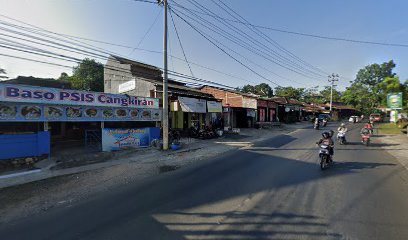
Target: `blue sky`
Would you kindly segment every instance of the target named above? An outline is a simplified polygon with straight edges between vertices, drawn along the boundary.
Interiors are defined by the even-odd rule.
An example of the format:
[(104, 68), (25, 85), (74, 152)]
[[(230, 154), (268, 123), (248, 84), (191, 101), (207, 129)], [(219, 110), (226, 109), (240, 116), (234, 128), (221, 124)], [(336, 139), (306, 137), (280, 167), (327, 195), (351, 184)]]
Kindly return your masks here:
[[(336, 37), (383, 42), (408, 44), (407, 20), (404, 15), (408, 6), (408, 1), (397, 1), (347, 0), (342, 1), (312, 0), (259, 0), (255, 1), (233, 0), (222, 0), (229, 6), (253, 24), (293, 31)], [(159, 18), (139, 47), (162, 52), (163, 10), (155, 4), (143, 3), (130, 0), (57, 0), (0, 0), (0, 14), (8, 16), (56, 32), (136, 47), (159, 14)], [(188, 60), (238, 77), (231, 77), (193, 65), (192, 69), (195, 76), (236, 87), (249, 83), (268, 82), (260, 76), (264, 77), (283, 86), (307, 87), (327, 85), (326, 77), (310, 78), (295, 73), (242, 49), (225, 39), (218, 37), (220, 41), (268, 70), (261, 69), (242, 59), (239, 59), (256, 71), (259, 75), (253, 73), (217, 49), (174, 15), (177, 26)], [(393, 59), (397, 65), (395, 71), (403, 81), (408, 78), (408, 72), (404, 67), (408, 62), (408, 48), (360, 44), (311, 38), (265, 30), (261, 30), (267, 35), (288, 50), (307, 62), (329, 73), (337, 73), (345, 77), (340, 79), (339, 87), (344, 88), (360, 68), (371, 63), (380, 63)], [(42, 77), (57, 77), (63, 71), (71, 73), (70, 69), (23, 61), (0, 56), (0, 66), (8, 71), (10, 77), (21, 75), (30, 75)], [(130, 55), (131, 49), (89, 42), (91, 44), (133, 59), (162, 67), (162, 58), (160, 54), (136, 50)], [(182, 52), (172, 26), (170, 24), (170, 54), (183, 58)], [(186, 74), (191, 74), (185, 62), (169, 58), (169, 69)], [(37, 56), (18, 53), (0, 48), (0, 53), (4, 53), (61, 63), (70, 66), (74, 64)], [(223, 17), (232, 18), (209, 0), (202, 0), (198, 2)], [(269, 48), (279, 53), (292, 61), (296, 61), (278, 49), (271, 47), (260, 38), (247, 30), (248, 34), (265, 44)], [(175, 1), (188, 8), (195, 8), (186, 0)], [(285, 80), (270, 73), (270, 71), (285, 77)], [(236, 24), (235, 26), (245, 29), (242, 25)], [(0, 17), (0, 20), (8, 20)]]

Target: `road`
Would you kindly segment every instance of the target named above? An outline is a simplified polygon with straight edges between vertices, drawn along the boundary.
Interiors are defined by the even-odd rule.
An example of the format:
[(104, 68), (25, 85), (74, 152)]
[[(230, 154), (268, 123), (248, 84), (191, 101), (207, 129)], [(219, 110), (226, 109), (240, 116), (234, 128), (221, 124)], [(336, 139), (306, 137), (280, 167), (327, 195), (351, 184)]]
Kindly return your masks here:
[(354, 125), (348, 135), (349, 144), (344, 146), (336, 146), (335, 155), (336, 165), (322, 172), (319, 168), (315, 143), (320, 136), (320, 132), (309, 128), (298, 130), (288, 135), (281, 135), (259, 143), (247, 148), (227, 153), (219, 157), (147, 179), (138, 183), (121, 186), (111, 191), (103, 193), (73, 205), (67, 205), (0, 227), (1, 239), (179, 239), (371, 239), (408, 239), (408, 171), (399, 164), (397, 160), (381, 149), (375, 137), (372, 146), (366, 147), (359, 143), (358, 126)]

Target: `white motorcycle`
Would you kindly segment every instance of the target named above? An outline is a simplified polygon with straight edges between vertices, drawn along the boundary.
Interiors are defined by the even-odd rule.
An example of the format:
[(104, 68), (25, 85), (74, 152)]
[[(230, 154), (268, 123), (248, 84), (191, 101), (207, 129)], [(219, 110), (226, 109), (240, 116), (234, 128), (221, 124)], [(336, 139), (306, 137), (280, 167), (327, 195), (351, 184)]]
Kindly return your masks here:
[(332, 162), (331, 159), (329, 148), (331, 146), (324, 144), (320, 144), (319, 156), (320, 160), (320, 164), (321, 170), (323, 170), (327, 168), (331, 163)]
[(339, 133), (338, 131), (337, 138), (337, 139), (341, 146), (342, 145), (346, 144), (346, 137), (345, 139), (346, 132), (340, 131)]

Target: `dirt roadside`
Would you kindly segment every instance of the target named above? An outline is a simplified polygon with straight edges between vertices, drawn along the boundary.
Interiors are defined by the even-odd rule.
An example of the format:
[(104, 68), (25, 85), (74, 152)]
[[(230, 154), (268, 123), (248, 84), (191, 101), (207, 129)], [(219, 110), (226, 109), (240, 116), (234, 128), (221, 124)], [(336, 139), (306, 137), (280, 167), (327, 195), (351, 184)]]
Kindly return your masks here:
[(240, 135), (246, 137), (239, 137), (236, 139), (221, 139), (201, 141), (185, 150), (177, 153), (162, 154), (152, 158), (152, 156), (148, 159), (142, 159), (138, 158), (137, 154), (120, 160), (120, 164), (92, 170), (61, 176), (46, 179), (11, 187), (4, 188), (0, 189), (0, 224), (3, 224), (57, 207), (72, 205), (76, 202), (119, 185), (135, 182), (144, 178), (160, 174), (161, 172), (170, 171), (190, 164), (199, 161), (211, 158), (231, 150), (249, 146), (255, 142), (260, 141), (283, 134), (288, 134), (309, 125), (308, 123), (302, 123), (278, 129), (265, 129), (261, 130), (253, 129), (243, 130)]

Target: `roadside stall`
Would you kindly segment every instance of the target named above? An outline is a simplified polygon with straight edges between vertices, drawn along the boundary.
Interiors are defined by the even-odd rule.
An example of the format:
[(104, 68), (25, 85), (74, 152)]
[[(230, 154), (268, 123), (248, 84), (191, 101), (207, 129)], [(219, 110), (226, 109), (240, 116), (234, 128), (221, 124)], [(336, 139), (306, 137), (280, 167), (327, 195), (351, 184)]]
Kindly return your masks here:
[[(0, 132), (1, 136), (0, 153), (0, 159), (7, 159), (18, 157), (49, 155), (52, 143), (68, 146), (73, 141), (77, 140), (83, 146), (90, 141), (98, 141), (104, 151), (116, 150), (128, 147), (135, 147), (150, 146), (146, 139), (142, 140), (129, 141), (125, 144), (122, 143), (136, 130), (129, 130), (128, 133), (123, 132), (114, 143), (105, 141), (108, 137), (112, 129), (134, 129), (146, 127), (155, 127), (156, 122), (161, 120), (158, 98), (134, 97), (123, 95), (61, 89), (9, 84), (0, 84)], [(148, 130), (149, 138), (159, 137), (159, 130)], [(18, 150), (25, 147), (25, 153)], [(20, 142), (21, 137), (26, 142)], [(32, 137), (25, 136), (27, 134)], [(29, 148), (26, 146), (34, 146)]]

